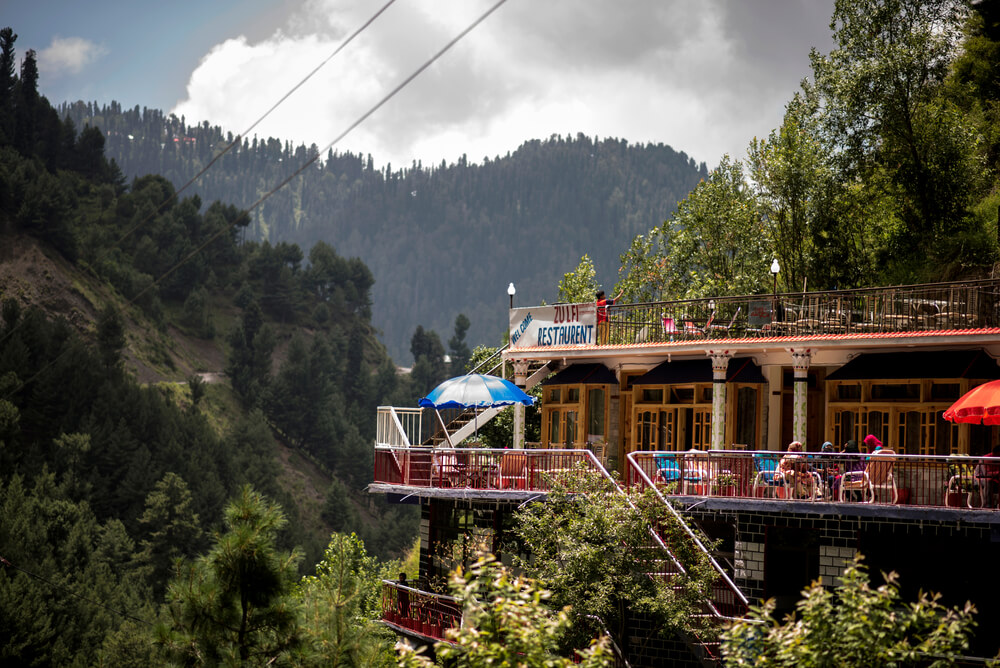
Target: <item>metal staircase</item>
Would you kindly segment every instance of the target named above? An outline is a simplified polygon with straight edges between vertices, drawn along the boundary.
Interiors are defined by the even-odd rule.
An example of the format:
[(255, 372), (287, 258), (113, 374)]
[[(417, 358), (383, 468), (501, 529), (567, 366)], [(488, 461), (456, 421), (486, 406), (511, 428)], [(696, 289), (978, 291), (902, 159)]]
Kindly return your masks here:
[[(428, 438), (421, 443), (425, 446), (439, 446), (454, 447), (475, 434), (479, 427), (483, 426), (502, 411), (505, 407), (499, 407), (480, 410), (472, 409), (457, 411), (446, 420), (447, 411), (436, 411), (437, 427)], [(489, 358), (469, 372), (506, 378), (506, 364), (502, 358), (502, 354), (509, 347), (506, 345), (499, 349)], [(529, 373), (524, 390), (529, 391), (555, 370), (552, 363), (547, 364), (535, 363), (529, 369)]]

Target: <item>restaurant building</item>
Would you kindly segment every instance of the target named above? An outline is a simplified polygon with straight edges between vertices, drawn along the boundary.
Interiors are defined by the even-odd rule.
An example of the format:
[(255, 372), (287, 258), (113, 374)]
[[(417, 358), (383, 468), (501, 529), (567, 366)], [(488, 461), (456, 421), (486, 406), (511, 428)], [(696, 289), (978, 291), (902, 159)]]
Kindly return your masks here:
[[(618, 474), (622, 485), (652, 486), (692, 529), (692, 540), (702, 533), (720, 542), (712, 555), (720, 583), (706, 609), (722, 623), (745, 613), (747, 604), (773, 597), (780, 612), (790, 612), (802, 589), (815, 579), (833, 587), (846, 564), (862, 553), (871, 573), (897, 571), (905, 598), (914, 599), (920, 589), (940, 592), (948, 605), (974, 601), (980, 630), (1000, 623), (1000, 587), (990, 575), (1000, 555), (1000, 471), (982, 457), (1000, 444), (997, 427), (950, 422), (942, 414), (970, 389), (1000, 377), (1000, 280), (619, 305), (608, 308), (608, 327), (597, 327), (594, 303), (510, 309), (510, 341), (490, 371), (528, 389), (540, 386), (541, 440), (525, 443), (523, 408), (515, 408), (515, 434), (509, 450), (473, 448), (474, 427), (451, 421), (456, 415), (388, 407), (380, 407), (374, 492), (421, 505), (421, 579), (407, 590), (409, 601), (423, 600), (423, 618), (398, 614), (398, 583), (385, 584), (385, 621), (402, 634), (418, 640), (442, 638), (444, 629), (458, 622), (460, 604), (438, 593), (449, 569), (483, 549), (500, 554), (512, 511), (527, 500), (544, 497), (552, 472), (580, 465)], [(632, 666), (718, 665), (718, 646), (689, 637), (619, 648)], [(992, 658), (1000, 647), (994, 633), (980, 632), (973, 653)], [(884, 446), (880, 452), (840, 453), (849, 440), (860, 444), (870, 434)], [(792, 441), (804, 443), (804, 452), (790, 465), (783, 452)], [(478, 426), (494, 415), (493, 409), (476, 417)], [(820, 452), (823, 442), (833, 443), (833, 453)]]

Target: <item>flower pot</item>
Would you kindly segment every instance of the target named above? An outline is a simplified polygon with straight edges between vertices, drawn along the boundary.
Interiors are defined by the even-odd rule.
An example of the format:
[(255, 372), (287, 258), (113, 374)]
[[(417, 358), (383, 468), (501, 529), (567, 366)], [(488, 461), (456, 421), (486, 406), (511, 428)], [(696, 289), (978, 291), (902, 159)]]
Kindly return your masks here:
[(700, 495), (707, 496), (710, 492), (710, 486), (707, 484), (693, 484), (694, 490), (694, 495)]
[(736, 496), (736, 485), (728, 485), (717, 488), (713, 491), (713, 496), (732, 497)]

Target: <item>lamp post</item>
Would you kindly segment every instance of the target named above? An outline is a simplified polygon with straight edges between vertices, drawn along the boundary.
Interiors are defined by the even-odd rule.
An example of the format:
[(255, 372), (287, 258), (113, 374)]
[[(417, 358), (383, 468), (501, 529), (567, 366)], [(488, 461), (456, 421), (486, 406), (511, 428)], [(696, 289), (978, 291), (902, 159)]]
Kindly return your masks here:
[[(776, 300), (776, 286), (777, 276), (780, 271), (780, 266), (777, 258), (774, 258), (771, 263), (770, 270), (773, 276), (773, 295)], [(512, 290), (512, 286), (508, 291)]]
[(510, 301), (510, 309), (513, 310), (513, 304), (514, 296), (516, 292), (515, 286), (514, 286), (513, 282), (510, 282), (507, 289), (507, 293), (509, 297)]
[(772, 320), (774, 317), (777, 304), (776, 287), (777, 276), (780, 271), (780, 266), (777, 258), (774, 258), (769, 269), (773, 277), (773, 293), (772, 316)]

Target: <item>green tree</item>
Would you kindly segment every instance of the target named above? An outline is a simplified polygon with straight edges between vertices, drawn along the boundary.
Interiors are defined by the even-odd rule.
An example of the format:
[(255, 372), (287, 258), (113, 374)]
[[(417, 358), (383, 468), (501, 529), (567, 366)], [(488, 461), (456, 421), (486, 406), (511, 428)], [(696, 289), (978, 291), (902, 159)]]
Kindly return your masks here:
[(466, 341), (466, 334), (471, 324), (470, 320), (463, 314), (459, 314), (456, 318), (454, 328), (454, 333), (448, 343), (450, 352), (450, 371), (452, 376), (463, 375), (467, 370), (467, 366), (471, 353), (468, 345)]
[(894, 201), (896, 213), (902, 223), (883, 247), (884, 280), (945, 278), (984, 261), (983, 241), (966, 213), (984, 185), (983, 166), (977, 148), (980, 138), (974, 126), (944, 94), (944, 83), (959, 46), (968, 6), (959, 0), (838, 0), (831, 22), (837, 47), (825, 56), (813, 49), (811, 58), (821, 124), (844, 183), (862, 181), (884, 186)]
[(975, 610), (969, 602), (962, 608), (948, 608), (938, 602), (938, 595), (922, 593), (916, 602), (909, 603), (901, 600), (896, 573), (887, 574), (885, 585), (872, 589), (868, 574), (859, 558), (845, 572), (839, 585), (833, 589), (826, 588), (816, 581), (806, 589), (803, 597), (797, 604), (797, 613), (782, 624), (773, 618), (774, 601), (769, 601), (753, 609), (747, 618), (734, 624), (723, 636), (723, 655), (728, 666), (778, 666), (816, 668), (917, 665), (938, 666), (954, 666), (968, 648), (975, 623), (973, 617)]
[[(706, 554), (696, 548), (662, 502), (654, 495), (623, 492), (610, 479), (579, 469), (571, 481), (556, 481), (545, 502), (526, 505), (517, 512), (514, 533), (522, 545), (518, 552), (531, 558), (515, 558), (515, 563), (551, 590), (554, 605), (571, 607), (576, 645), (601, 631), (595, 620), (599, 618), (621, 647), (627, 645), (631, 614), (647, 614), (662, 634), (693, 629), (705, 621), (700, 613), (717, 576)], [(652, 578), (648, 574), (661, 571), (667, 553), (652, 540), (651, 531), (655, 526), (685, 570), (663, 578)]]
[(165, 589), (175, 560), (198, 553), (204, 546), (204, 534), (197, 514), (193, 511), (191, 494), (185, 481), (175, 473), (167, 472), (146, 498), (145, 509), (139, 521), (141, 531), (140, 552), (135, 556), (138, 563), (150, 569), (150, 580), (154, 585), (156, 596), (161, 595)]
[(582, 303), (594, 300), (595, 293), (600, 287), (596, 279), (596, 270), (589, 255), (584, 254), (575, 270), (565, 273), (558, 286), (560, 302), (569, 303)]
[(303, 638), (307, 647), (301, 664), (340, 668), (393, 666), (392, 635), (378, 620), (381, 616), (381, 580), (393, 576), (394, 564), (381, 565), (367, 554), (364, 544), (355, 534), (333, 533), (322, 560), (316, 566), (315, 575), (304, 577), (298, 587), (303, 609)]
[[(457, 668), (487, 668), (491, 666), (543, 666), (551, 668), (569, 668), (573, 666), (596, 668), (611, 666), (613, 661), (606, 634), (590, 641), (588, 648), (574, 651), (576, 658), (568, 656), (560, 648), (565, 635), (574, 624), (574, 618), (566, 608), (553, 610), (549, 605), (550, 594), (535, 581), (514, 575), (504, 567), (496, 565), (491, 556), (481, 560), (467, 573), (455, 572), (451, 584), (453, 595), (463, 601), (463, 623), (460, 628), (450, 629), (447, 633), (452, 644), (438, 643), (434, 648), (440, 664)], [(428, 659), (404, 647), (398, 665), (402, 668), (426, 668), (435, 664)]]
[(246, 486), (225, 509), (225, 532), (219, 535), (209, 553), (182, 567), (169, 586), (167, 594), (167, 622), (157, 628), (158, 641), (178, 661), (187, 665), (268, 665), (285, 663), (300, 641), (297, 605), (293, 595), (299, 552), (279, 552), (275, 540), (287, 521), (280, 508)]

